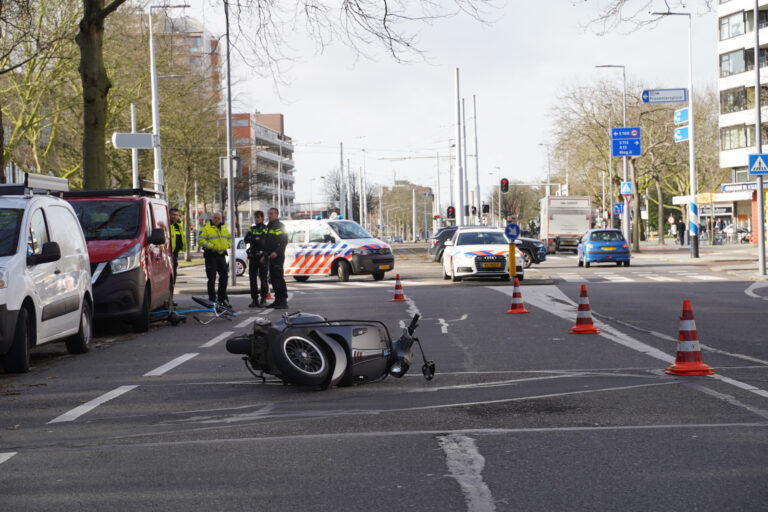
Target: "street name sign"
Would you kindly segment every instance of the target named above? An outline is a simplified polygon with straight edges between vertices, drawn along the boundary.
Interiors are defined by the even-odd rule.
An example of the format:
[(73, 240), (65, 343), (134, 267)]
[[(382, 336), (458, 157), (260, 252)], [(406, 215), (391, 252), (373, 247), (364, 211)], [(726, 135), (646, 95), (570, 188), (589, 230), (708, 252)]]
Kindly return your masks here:
[(689, 121), (689, 112), (688, 107), (681, 109), (675, 111), (673, 120), (675, 125), (685, 123)]
[(644, 90), (642, 94), (642, 101), (645, 103), (679, 103), (688, 101), (688, 92), (686, 88), (678, 88), (674, 89), (658, 89)]
[(520, 229), (519, 224), (511, 223), (506, 226), (505, 231), (506, 236), (512, 240), (517, 239), (520, 235)]
[(748, 175), (768, 175), (768, 154), (750, 154), (749, 158)]
[(640, 137), (641, 139), (641, 131), (640, 127), (617, 127), (611, 129), (612, 153), (612, 157), (631, 156), (638, 156), (642, 155)]
[(145, 133), (124, 133), (114, 132), (112, 136), (112, 144), (114, 148), (145, 149), (151, 149), (154, 147), (153, 142), (153, 134)]
[(688, 125), (684, 127), (676, 128), (674, 131), (674, 142), (676, 143), (685, 141), (689, 139), (689, 130)]

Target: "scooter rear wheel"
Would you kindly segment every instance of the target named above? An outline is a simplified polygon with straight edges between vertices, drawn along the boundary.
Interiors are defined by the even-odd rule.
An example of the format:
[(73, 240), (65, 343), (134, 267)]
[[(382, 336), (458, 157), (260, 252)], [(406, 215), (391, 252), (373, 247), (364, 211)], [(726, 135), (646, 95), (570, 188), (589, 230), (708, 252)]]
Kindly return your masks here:
[(327, 353), (327, 349), (323, 343), (303, 335), (290, 334), (284, 337), (280, 337), (274, 340), (270, 351), (273, 359), (274, 365), (283, 379), (298, 385), (316, 386), (322, 385), (327, 381), (330, 370), (330, 361)]

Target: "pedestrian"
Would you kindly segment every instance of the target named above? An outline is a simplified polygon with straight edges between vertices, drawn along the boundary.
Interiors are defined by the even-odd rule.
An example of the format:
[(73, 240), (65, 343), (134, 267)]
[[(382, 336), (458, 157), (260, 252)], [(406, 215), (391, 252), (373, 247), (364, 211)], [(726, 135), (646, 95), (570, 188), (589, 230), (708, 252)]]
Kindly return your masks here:
[(685, 237), (685, 225), (682, 220), (678, 220), (677, 225), (677, 233), (680, 245), (684, 245)]
[(171, 242), (173, 258), (173, 283), (175, 287), (177, 275), (178, 261), (178, 255), (180, 251), (187, 251), (186, 239), (182, 223), (181, 222), (181, 211), (175, 207), (170, 210), (170, 226)]
[(715, 228), (717, 232), (722, 233), (724, 229), (724, 224), (722, 218), (718, 218), (715, 225)]
[[(222, 306), (231, 309), (231, 305), (228, 300), (227, 291), (228, 266), (225, 252), (232, 246), (232, 238), (226, 226), (222, 224), (222, 216), (221, 212), (215, 212), (208, 224), (204, 225), (200, 232), (200, 246), (203, 248), (207, 281), (208, 300), (215, 302)], [(217, 274), (219, 278), (218, 289), (216, 290), (215, 282)]]
[(264, 243), (265, 256), (263, 256), (261, 261), (268, 264), (269, 268), (269, 277), (272, 284), (275, 295), (275, 299), (273, 303), (267, 306), (268, 308), (281, 309), (287, 309), (287, 289), (284, 277), (284, 270), (283, 270), (285, 255), (285, 251), (288, 240), (284, 225), (279, 221), (279, 210), (273, 207), (268, 210), (268, 214), (269, 222), (267, 226), (267, 232)]
[(262, 263), (262, 258), (264, 255), (264, 240), (268, 229), (264, 223), (264, 212), (259, 210), (254, 213), (254, 223), (246, 233), (244, 241), (248, 247), (247, 251), (248, 259), (250, 290), (252, 301), (248, 307), (266, 307), (266, 298), (269, 292), (268, 275), (269, 266), (267, 262)]

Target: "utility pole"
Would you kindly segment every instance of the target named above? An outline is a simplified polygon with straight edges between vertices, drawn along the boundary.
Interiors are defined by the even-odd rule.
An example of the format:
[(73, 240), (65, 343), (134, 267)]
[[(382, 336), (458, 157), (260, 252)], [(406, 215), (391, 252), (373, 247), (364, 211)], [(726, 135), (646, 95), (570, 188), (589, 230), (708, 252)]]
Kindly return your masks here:
[(456, 212), (456, 226), (462, 226), (466, 224), (464, 214), (465, 206), (463, 189), (464, 179), (464, 173), (462, 149), (462, 111), (460, 95), (460, 89), (459, 68), (455, 68), (455, 75), (456, 111), (456, 136), (457, 156), (456, 160), (457, 166), (457, 173), (455, 178), (456, 186), (454, 201)]
[(477, 210), (478, 219), (482, 214), (482, 202), (480, 193), (479, 164), (478, 134), (477, 131), (477, 116), (476, 97), (473, 93), (473, 107), (474, 129), (475, 164), (475, 202)]
[(344, 161), (343, 146), (343, 142), (340, 142), (340, 164), (339, 187), (339, 215), (346, 216), (345, 188), (344, 171)]

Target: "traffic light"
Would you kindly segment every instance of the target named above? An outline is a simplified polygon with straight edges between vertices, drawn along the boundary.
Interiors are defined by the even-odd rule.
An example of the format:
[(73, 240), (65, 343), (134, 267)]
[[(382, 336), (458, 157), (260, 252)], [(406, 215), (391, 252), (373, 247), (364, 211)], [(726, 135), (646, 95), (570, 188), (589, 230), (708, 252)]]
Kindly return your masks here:
[(453, 206), (449, 206), (447, 209), (447, 218), (451, 219), (455, 218), (455, 209)]
[(471, 211), (472, 215), (476, 215), (477, 213), (477, 208), (476, 206), (472, 206)]
[(509, 189), (509, 180), (506, 178), (502, 178), (500, 185), (502, 194), (503, 193), (507, 193)]
[(464, 205), (464, 213), (465, 217), (468, 217), (470, 214), (470, 210), (469, 205)]
[(487, 204), (483, 204), (482, 207), (482, 213), (485, 214), (489, 214), (490, 212), (490, 206)]

